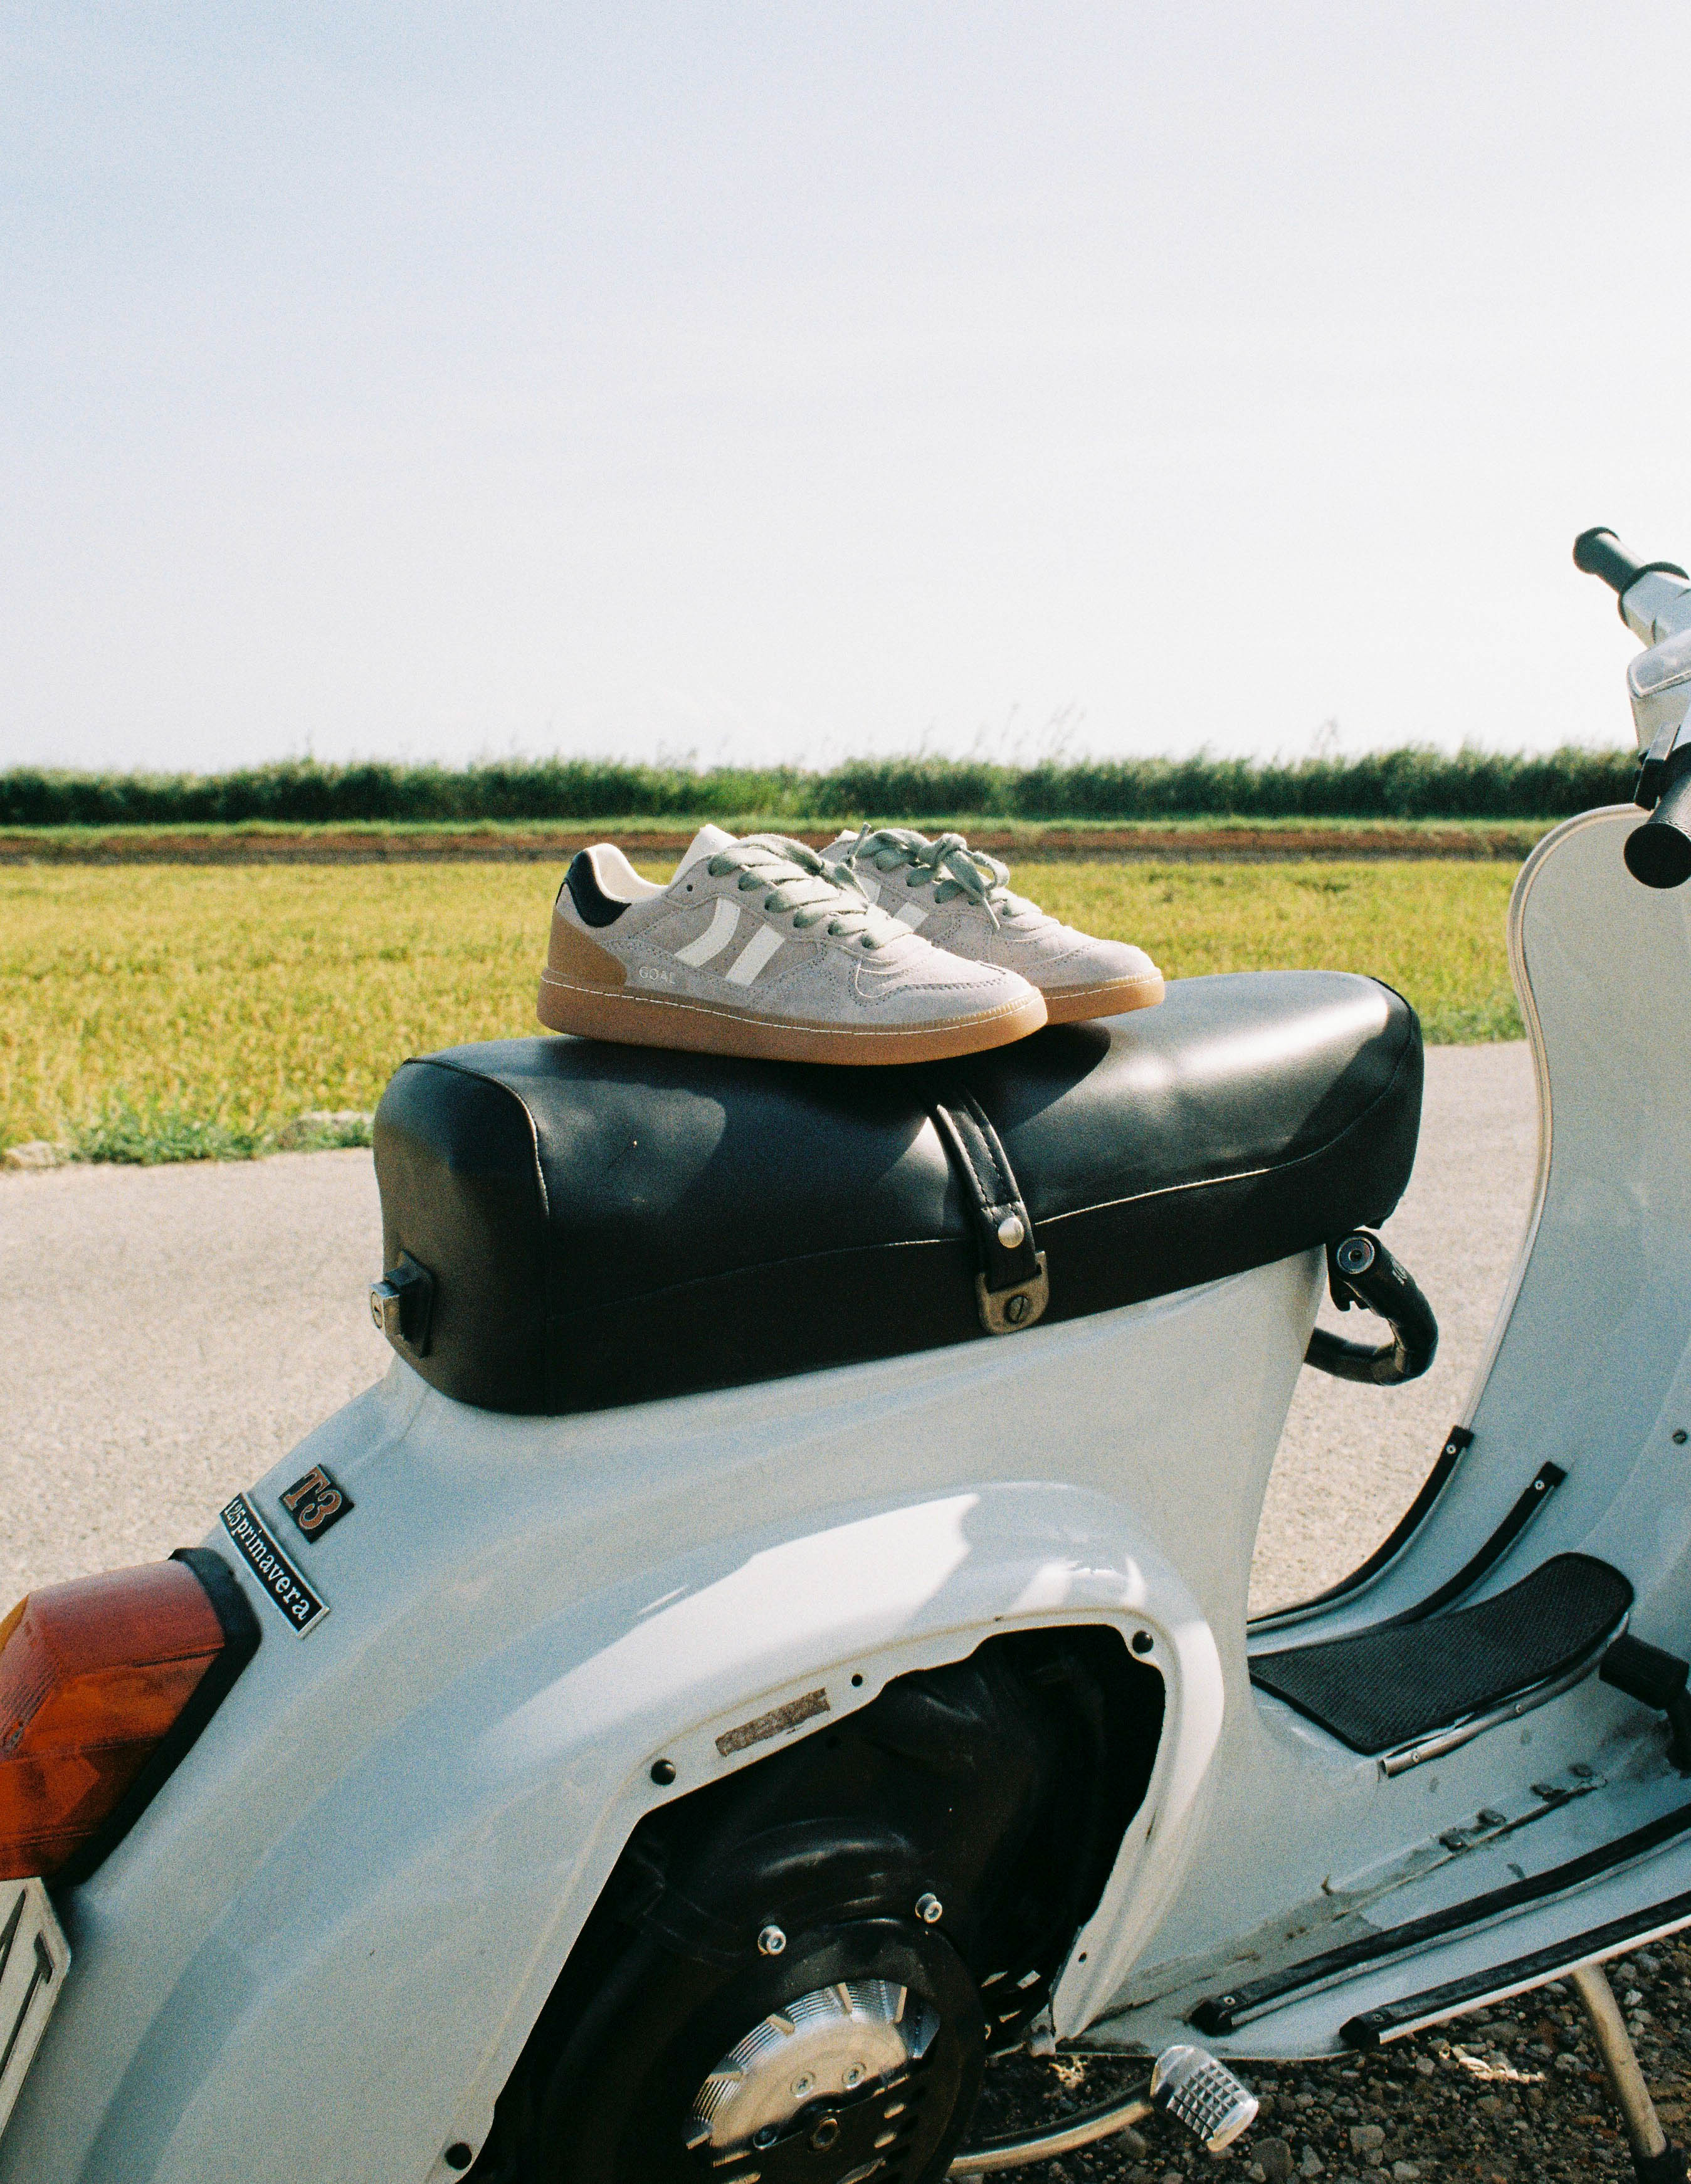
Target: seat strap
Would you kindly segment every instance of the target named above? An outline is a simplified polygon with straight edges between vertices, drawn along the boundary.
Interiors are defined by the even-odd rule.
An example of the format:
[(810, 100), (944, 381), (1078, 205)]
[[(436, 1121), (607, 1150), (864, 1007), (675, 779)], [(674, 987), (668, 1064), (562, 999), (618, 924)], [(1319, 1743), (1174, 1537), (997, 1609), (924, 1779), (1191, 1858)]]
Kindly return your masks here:
[(981, 1268), (976, 1277), (977, 1305), (983, 1328), (991, 1334), (1013, 1334), (1036, 1323), (1049, 1303), (1049, 1284), (1045, 1253), (1038, 1249), (1032, 1221), (1005, 1150), (989, 1117), (968, 1089), (949, 1083), (931, 1093), (928, 1106), (959, 1181), (980, 1253)]

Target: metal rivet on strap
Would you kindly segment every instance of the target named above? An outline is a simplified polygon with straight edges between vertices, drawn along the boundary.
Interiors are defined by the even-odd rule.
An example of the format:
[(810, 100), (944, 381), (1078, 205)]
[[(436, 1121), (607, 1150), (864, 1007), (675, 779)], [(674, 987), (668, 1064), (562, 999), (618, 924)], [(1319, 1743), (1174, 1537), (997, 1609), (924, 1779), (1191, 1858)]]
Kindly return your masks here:
[(1007, 1250), (1015, 1250), (1024, 1242), (1026, 1232), (1020, 1218), (1013, 1212), (1007, 1214), (998, 1225), (996, 1232), (998, 1242)]

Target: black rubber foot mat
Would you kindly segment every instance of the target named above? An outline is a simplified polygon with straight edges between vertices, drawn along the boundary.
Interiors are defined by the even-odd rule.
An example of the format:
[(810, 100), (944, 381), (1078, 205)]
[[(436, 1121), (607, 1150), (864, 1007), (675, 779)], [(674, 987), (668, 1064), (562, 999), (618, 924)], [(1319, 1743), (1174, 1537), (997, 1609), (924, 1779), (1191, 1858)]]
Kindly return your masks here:
[(1589, 1556), (1566, 1554), (1552, 1558), (1511, 1589), (1468, 1608), (1252, 1658), (1251, 1678), (1358, 1752), (1380, 1755), (1433, 1730), (1450, 1726), (1570, 1671), (1593, 1653), (1632, 1606), (1632, 1587), (1619, 1572)]

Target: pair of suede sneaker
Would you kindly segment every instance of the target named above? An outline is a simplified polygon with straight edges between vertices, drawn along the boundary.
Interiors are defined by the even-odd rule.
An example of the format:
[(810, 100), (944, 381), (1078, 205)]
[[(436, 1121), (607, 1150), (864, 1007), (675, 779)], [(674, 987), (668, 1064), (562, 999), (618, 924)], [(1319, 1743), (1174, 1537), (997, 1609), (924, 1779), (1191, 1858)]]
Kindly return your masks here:
[(1006, 1045), (1043, 1027), (1150, 1006), (1163, 999), (1163, 977), (1141, 949), (1079, 933), (1007, 889), (1008, 868), (950, 833), (933, 841), (907, 828), (844, 833), (823, 853), (773, 833), (737, 838), (710, 825), (700, 829), (667, 885), (641, 878), (617, 846), (600, 843), (575, 856), (557, 896), (539, 1003), (539, 1021), (552, 1029), (621, 1043), (706, 1050), (775, 1060), (863, 1065), (930, 1061)]

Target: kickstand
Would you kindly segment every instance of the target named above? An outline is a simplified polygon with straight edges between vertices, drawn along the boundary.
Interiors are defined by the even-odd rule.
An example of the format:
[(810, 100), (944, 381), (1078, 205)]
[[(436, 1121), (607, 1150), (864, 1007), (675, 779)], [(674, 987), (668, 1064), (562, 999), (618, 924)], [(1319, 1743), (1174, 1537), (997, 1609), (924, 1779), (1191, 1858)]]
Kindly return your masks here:
[(1639, 2184), (1686, 2184), (1688, 2173), (1685, 2155), (1668, 2142), (1656, 2113), (1620, 2008), (1601, 1964), (1594, 1962), (1577, 1966), (1568, 1976), (1587, 2014), (1612, 2091), (1622, 2116)]

